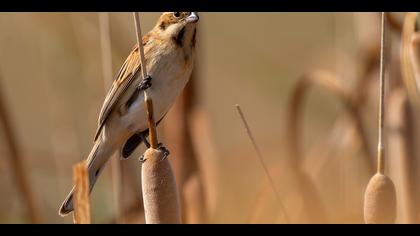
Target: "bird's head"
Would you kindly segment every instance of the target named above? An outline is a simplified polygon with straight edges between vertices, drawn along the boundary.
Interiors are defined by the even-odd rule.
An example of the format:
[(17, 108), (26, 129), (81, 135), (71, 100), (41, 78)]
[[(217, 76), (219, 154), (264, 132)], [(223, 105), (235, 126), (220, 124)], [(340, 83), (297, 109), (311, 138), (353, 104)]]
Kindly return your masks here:
[(160, 17), (155, 27), (154, 31), (163, 38), (174, 40), (174, 42), (181, 46), (182, 46), (186, 43), (195, 43), (196, 24), (199, 20), (199, 15), (195, 12), (164, 12)]

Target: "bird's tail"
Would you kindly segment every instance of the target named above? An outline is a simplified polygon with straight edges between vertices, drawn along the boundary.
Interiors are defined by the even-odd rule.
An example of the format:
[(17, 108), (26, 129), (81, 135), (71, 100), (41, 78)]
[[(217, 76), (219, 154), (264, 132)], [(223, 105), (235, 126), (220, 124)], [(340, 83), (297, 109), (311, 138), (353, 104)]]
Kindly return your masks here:
[[(105, 146), (100, 139), (96, 141), (89, 155), (87, 161), (87, 165), (89, 178), (90, 192), (93, 188), (107, 161), (112, 153), (110, 153), (105, 150)], [(59, 210), (59, 216), (65, 216), (72, 212), (74, 208), (73, 207), (73, 195), (75, 187), (74, 186), (62, 204)]]

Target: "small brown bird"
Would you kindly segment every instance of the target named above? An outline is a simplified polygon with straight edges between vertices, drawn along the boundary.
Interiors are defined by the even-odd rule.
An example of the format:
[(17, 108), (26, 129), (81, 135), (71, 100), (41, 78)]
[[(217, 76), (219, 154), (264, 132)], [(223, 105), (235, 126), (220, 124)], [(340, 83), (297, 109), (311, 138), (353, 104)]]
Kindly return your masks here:
[[(189, 79), (194, 65), (196, 33), (196, 24), (199, 18), (196, 12), (167, 12), (162, 14), (154, 28), (142, 38), (142, 42), (144, 49), (147, 70), (149, 75), (146, 79), (142, 81), (138, 44), (132, 51), (122, 66), (106, 97), (99, 116), (98, 127), (95, 137), (95, 143), (87, 159), (87, 164), (91, 191), (105, 165), (114, 152), (118, 150), (123, 158), (127, 158), (142, 142), (149, 147), (147, 140), (148, 129), (147, 114), (144, 104), (144, 94), (141, 90), (148, 89), (148, 96), (152, 98), (154, 103), (154, 114), (159, 124), (163, 118), (182, 91)], [(62, 217), (73, 211), (73, 188), (60, 208), (59, 213)]]

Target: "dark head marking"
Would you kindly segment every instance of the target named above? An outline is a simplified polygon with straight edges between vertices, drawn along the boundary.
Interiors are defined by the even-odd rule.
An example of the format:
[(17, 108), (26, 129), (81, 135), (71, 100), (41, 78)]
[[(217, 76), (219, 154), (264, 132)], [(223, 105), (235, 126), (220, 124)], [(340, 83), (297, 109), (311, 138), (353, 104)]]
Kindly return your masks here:
[(169, 26), (170, 22), (166, 21), (162, 21), (161, 23), (160, 21), (159, 28), (163, 31)]
[(195, 28), (194, 31), (192, 39), (192, 46), (195, 47), (196, 41), (196, 35), (197, 31)]
[(178, 35), (174, 36), (173, 35), (173, 39), (177, 46), (182, 47), (183, 47), (184, 40), (185, 36), (185, 27), (184, 27), (179, 31)]

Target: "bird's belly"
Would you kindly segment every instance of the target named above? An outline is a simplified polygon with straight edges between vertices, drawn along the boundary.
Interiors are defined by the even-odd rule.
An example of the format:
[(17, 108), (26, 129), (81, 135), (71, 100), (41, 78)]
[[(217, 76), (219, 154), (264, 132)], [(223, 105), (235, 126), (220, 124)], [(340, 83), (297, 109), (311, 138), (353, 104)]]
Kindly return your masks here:
[[(176, 99), (180, 94), (188, 81), (190, 73), (187, 73), (180, 76), (176, 76), (177, 73), (171, 74), (173, 73), (167, 73), (161, 74), (157, 73), (152, 76), (152, 86), (147, 91), (148, 96), (153, 99), (154, 117), (156, 122), (163, 118), (173, 104)], [(140, 92), (135, 102), (131, 105), (126, 114), (121, 117), (121, 125), (131, 133), (144, 131), (144, 130), (148, 129), (147, 114), (144, 102), (144, 92)]]

